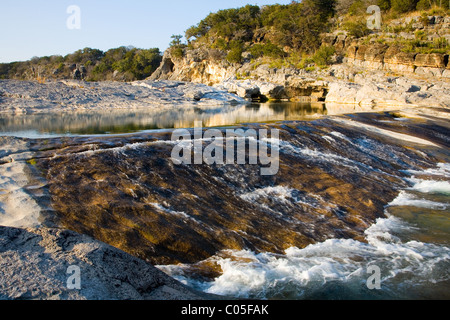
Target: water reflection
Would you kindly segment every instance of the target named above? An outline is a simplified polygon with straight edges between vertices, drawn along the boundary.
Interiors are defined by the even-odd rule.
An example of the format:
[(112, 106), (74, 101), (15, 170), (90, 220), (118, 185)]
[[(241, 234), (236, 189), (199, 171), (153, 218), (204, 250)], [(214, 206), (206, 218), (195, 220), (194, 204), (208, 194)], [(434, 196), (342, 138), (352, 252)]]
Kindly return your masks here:
[(0, 134), (33, 138), (53, 136), (68, 135), (111, 134), (128, 133), (156, 129), (167, 129), (193, 127), (195, 121), (202, 121), (205, 127), (222, 126), (255, 122), (266, 122), (286, 120), (303, 120), (326, 114), (326, 107), (322, 104), (301, 103), (291, 102), (282, 102), (278, 103), (252, 104), (242, 106), (208, 107), (206, 108), (190, 107), (150, 110), (128, 110), (85, 112), (54, 114), (8, 115), (0, 115)]

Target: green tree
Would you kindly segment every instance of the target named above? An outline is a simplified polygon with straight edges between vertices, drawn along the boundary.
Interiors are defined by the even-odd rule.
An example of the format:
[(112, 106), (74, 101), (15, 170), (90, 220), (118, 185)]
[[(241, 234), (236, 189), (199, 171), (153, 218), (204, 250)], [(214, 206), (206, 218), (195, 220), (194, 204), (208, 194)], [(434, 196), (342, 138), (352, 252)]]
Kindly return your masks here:
[(170, 47), (177, 47), (182, 45), (182, 41), (180, 40), (184, 37), (181, 35), (172, 35), (171, 38), (172, 40), (170, 44)]
[(330, 64), (331, 64), (331, 58), (335, 53), (335, 48), (332, 46), (321, 46), (316, 52), (312, 58), (316, 65), (321, 66), (326, 66)]
[(401, 13), (403, 13), (415, 10), (418, 2), (418, 0), (391, 0), (391, 8), (395, 11)]
[(385, 10), (386, 11), (390, 9), (391, 7), (391, 0), (378, 0), (378, 2), (377, 3), (381, 10)]
[(243, 42), (234, 40), (230, 42), (230, 47), (231, 49), (228, 54), (226, 58), (228, 62), (233, 63), (241, 63), (242, 61), (242, 55), (244, 51), (244, 46)]
[(254, 58), (258, 58), (264, 56), (265, 56), (273, 58), (280, 58), (284, 56), (284, 53), (282, 49), (278, 46), (274, 44), (269, 41), (269, 42), (263, 44), (259, 43), (260, 44), (255, 44), (250, 48), (250, 52)]

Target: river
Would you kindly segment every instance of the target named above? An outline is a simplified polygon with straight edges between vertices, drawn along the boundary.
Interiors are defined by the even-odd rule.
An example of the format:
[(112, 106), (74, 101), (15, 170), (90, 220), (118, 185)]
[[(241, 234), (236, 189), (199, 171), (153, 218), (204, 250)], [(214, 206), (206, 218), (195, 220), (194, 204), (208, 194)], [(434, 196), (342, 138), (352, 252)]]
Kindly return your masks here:
[[(2, 142), (1, 223), (16, 226), (23, 224), (65, 227), (94, 237), (146, 260), (187, 285), (206, 292), (236, 297), (264, 299), (450, 299), (450, 121), (425, 115), (405, 117), (395, 112), (378, 112), (328, 116), (323, 104), (280, 103), (223, 107), (168, 109), (157, 111), (127, 111), (47, 115), (1, 116), (0, 133)], [(174, 128), (193, 128), (195, 121), (201, 121), (204, 130), (211, 127), (224, 131), (228, 128), (247, 130), (279, 130), (278, 138), (256, 137), (258, 145), (266, 144), (279, 153), (279, 172), (265, 177), (259, 171), (261, 164), (175, 164), (169, 159), (175, 142), (170, 139)], [(16, 177), (25, 172), (28, 182)]]

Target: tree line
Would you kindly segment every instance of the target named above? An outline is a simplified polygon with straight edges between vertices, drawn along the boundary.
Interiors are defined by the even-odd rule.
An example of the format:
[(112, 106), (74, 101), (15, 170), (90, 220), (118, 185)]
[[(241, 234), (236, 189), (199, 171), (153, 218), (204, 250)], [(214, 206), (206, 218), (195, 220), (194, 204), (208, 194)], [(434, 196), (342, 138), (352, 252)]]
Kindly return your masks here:
[(89, 81), (104, 81), (109, 80), (128, 81), (141, 80), (150, 76), (160, 65), (162, 58), (160, 50), (156, 48), (150, 49), (140, 49), (129, 46), (129, 47), (122, 46), (122, 47), (111, 49), (105, 52), (98, 49), (85, 48), (65, 56), (53, 55), (55, 56), (35, 57), (27, 61), (0, 64), (0, 79), (36, 80), (43, 79), (81, 79)]

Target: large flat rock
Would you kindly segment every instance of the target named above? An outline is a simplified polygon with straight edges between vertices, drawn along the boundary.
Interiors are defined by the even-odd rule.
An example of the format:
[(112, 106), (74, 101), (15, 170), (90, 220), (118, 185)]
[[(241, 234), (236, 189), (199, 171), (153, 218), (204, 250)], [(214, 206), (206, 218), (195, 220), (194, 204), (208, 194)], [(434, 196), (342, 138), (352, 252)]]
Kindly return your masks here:
[[(32, 229), (23, 229), (0, 226), (0, 299), (43, 300), (176, 300), (191, 300), (212, 299), (217, 297), (193, 291), (165, 274), (150, 264), (115, 248), (86, 236), (67, 230), (46, 228)], [(79, 282), (74, 278), (79, 270)], [(78, 283), (80, 289), (74, 288)]]
[(122, 109), (145, 108), (154, 108), (164, 106), (183, 106), (190, 105), (203, 106), (248, 103), (247, 101), (233, 94), (202, 84), (189, 83), (177, 81), (138, 81), (129, 83), (117, 82), (56, 81), (41, 83), (30, 81), (0, 80), (0, 113), (30, 113), (64, 111)]

